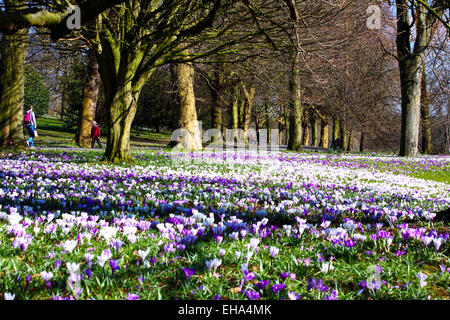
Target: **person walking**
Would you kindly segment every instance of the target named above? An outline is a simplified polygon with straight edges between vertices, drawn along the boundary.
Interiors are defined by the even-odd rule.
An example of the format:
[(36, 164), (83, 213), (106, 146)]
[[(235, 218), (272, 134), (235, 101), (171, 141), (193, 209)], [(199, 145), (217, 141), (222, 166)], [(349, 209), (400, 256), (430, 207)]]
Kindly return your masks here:
[(98, 126), (97, 122), (93, 121), (93, 127), (92, 125), (91, 135), (92, 141), (91, 148), (94, 148), (95, 146), (95, 142), (97, 142), (100, 148), (103, 148), (100, 139), (101, 133), (99, 125)]
[(25, 141), (30, 148), (34, 148), (34, 142), (35, 132), (37, 128), (37, 124), (35, 114), (33, 110), (33, 106), (29, 104), (28, 111), (25, 113), (24, 118), (24, 123), (27, 129), (29, 134), (29, 138)]

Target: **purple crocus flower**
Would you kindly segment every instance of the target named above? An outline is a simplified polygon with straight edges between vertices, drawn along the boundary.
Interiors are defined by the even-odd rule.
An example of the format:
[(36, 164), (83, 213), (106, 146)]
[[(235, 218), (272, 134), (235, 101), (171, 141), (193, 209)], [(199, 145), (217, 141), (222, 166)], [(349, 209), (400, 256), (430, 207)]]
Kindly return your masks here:
[(88, 270), (87, 268), (85, 272), (87, 277), (89, 279), (90, 279), (92, 275), (92, 271), (88, 268)]
[(326, 296), (324, 299), (325, 300), (338, 300), (337, 295), (337, 290), (333, 290), (331, 294), (331, 295)]
[(268, 285), (270, 281), (268, 280), (262, 280), (258, 283), (256, 283), (256, 287), (261, 290), (264, 290)]
[(280, 291), (284, 290), (286, 287), (286, 285), (282, 283), (278, 283), (271, 286), (271, 288), (273, 293), (276, 294)]
[(281, 273), (280, 276), (281, 277), (283, 281), (287, 278), (289, 277), (289, 273), (287, 272), (283, 272), (285, 273)]
[(244, 281), (247, 282), (252, 280), (257, 277), (256, 276), (253, 272), (249, 272), (248, 270), (244, 270)]
[(212, 300), (221, 300), (221, 298), (220, 294), (219, 294), (215, 296)]
[(317, 280), (312, 278), (313, 279), (308, 280), (308, 290), (312, 290), (314, 289), (318, 290), (322, 292), (326, 292), (328, 289), (329, 288), (325, 285), (324, 285), (322, 280), (320, 279)]
[(301, 295), (300, 297), (300, 294), (293, 292), (288, 292), (288, 298), (291, 300), (296, 300), (300, 299)]
[(116, 252), (119, 252), (119, 250), (124, 244), (125, 243), (120, 240), (116, 239), (114, 239), (110, 244), (110, 246), (114, 247), (116, 250)]
[(245, 293), (248, 299), (251, 300), (259, 300), (261, 296), (260, 295), (259, 293), (254, 291), (248, 290), (246, 291), (245, 292)]
[(113, 273), (118, 270), (120, 269), (119, 262), (115, 259), (111, 259), (109, 263), (110, 263), (110, 265), (112, 272)]
[(126, 300), (138, 300), (139, 298), (139, 296), (137, 294), (129, 293), (127, 296)]
[(188, 268), (183, 268), (184, 273), (187, 279), (188, 282), (190, 278), (190, 277), (197, 272), (195, 271), (197, 270)]

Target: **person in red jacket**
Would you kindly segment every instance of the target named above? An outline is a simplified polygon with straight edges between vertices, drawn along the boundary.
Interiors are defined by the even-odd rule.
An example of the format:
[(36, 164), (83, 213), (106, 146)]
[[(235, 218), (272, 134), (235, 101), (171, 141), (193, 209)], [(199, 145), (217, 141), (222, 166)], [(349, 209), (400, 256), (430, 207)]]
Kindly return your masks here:
[(91, 135), (92, 141), (91, 148), (94, 148), (95, 146), (95, 142), (97, 142), (100, 148), (103, 148), (101, 143), (100, 138), (101, 134), (99, 125), (94, 121), (93, 122), (93, 127), (92, 125)]

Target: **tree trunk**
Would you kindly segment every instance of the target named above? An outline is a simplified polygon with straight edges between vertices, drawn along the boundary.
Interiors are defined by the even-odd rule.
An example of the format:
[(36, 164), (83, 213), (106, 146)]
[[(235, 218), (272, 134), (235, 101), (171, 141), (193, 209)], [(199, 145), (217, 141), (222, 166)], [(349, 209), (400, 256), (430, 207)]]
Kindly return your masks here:
[(340, 121), (340, 130), (341, 148), (344, 152), (346, 150), (347, 142), (347, 134), (345, 121), (344, 117), (345, 117), (344, 115), (343, 117)]
[(270, 107), (268, 98), (266, 98), (265, 107), (265, 124), (267, 131), (267, 143), (269, 144), (271, 143), (271, 139), (272, 125), (270, 116), (269, 111), (269, 107)]
[(312, 114), (312, 146), (317, 147), (319, 146), (319, 117), (314, 111)]
[(218, 93), (214, 93), (213, 96), (213, 101), (211, 113), (211, 127), (221, 131), (222, 127), (222, 121), (223, 123), (222, 114), (222, 101), (223, 103), (222, 95)]
[(132, 87), (131, 84), (126, 84), (114, 93), (111, 103), (109, 103), (109, 134), (104, 159), (114, 163), (133, 163), (134, 161), (131, 154), (130, 141), (130, 136), (131, 126), (135, 116), (137, 108), (137, 98), (140, 92), (136, 92)]
[(350, 129), (350, 132), (348, 136), (348, 140), (347, 142), (346, 149), (344, 149), (348, 152), (350, 152), (352, 147), (352, 139), (353, 131), (354, 130)]
[(310, 124), (305, 113), (305, 121), (303, 121), (302, 130), (302, 145), (305, 146), (309, 146), (310, 137), (310, 133), (311, 129)]
[(364, 148), (365, 134), (363, 131), (361, 134), (360, 141), (359, 150), (360, 152), (364, 152)]
[(88, 55), (89, 59), (87, 72), (88, 74), (88, 81), (84, 90), (82, 105), (82, 109), (80, 113), (79, 125), (75, 139), (75, 142), (81, 147), (91, 147), (91, 136), (92, 122), (94, 122), (100, 84), (100, 74), (95, 51), (91, 49)]
[(332, 137), (333, 141), (334, 141), (339, 138), (340, 133), (339, 118), (335, 117), (337, 118), (333, 118), (333, 135)]
[(233, 130), (237, 130), (239, 127), (239, 99), (237, 86), (234, 86), (232, 91), (233, 93), (232, 100), (233, 98), (232, 105), (232, 128)]
[(198, 123), (195, 100), (194, 85), (194, 69), (191, 63), (178, 63), (177, 67), (178, 87), (180, 99), (180, 118), (179, 122), (180, 128), (185, 129), (190, 134), (184, 138), (183, 148), (184, 148), (190, 151), (201, 150), (202, 148), (202, 137)]
[(255, 93), (256, 92), (254, 87), (251, 87), (248, 91), (244, 83), (242, 81), (242, 87), (245, 99), (244, 109), (243, 122), (243, 128), (246, 144), (248, 141), (248, 131), (250, 127), (252, 110), (254, 101)]
[(290, 80), (291, 104), (291, 115), (289, 123), (289, 131), (288, 150), (297, 151), (302, 151), (302, 114), (303, 108), (301, 104), (300, 76), (300, 55), (297, 51), (294, 56), (292, 70)]
[[(28, 48), (28, 29), (24, 28), (17, 31), (12, 34), (3, 34), (3, 39), (0, 43), (0, 147), (12, 148), (19, 150), (25, 148), (25, 144), (23, 132), (24, 87), (24, 68), (25, 60)], [(25, 1), (7, 1), (12, 8), (19, 8), (24, 5)]]
[(320, 147), (323, 148), (328, 148), (328, 143), (329, 135), (328, 131), (329, 131), (328, 119), (326, 118), (325, 118), (321, 120), (321, 132)]
[(420, 120), (420, 103), (422, 76), (427, 38), (427, 32), (426, 9), (421, 5), (416, 6), (416, 16), (415, 20), (416, 26), (416, 38), (414, 44), (414, 50), (412, 53), (410, 40), (411, 32), (409, 17), (408, 1), (404, 0), (397, 0), (397, 36), (396, 40), (397, 44), (397, 53), (399, 64), (402, 101), (401, 107), (402, 113), (400, 156), (412, 157), (417, 156), (418, 151)]
[(426, 78), (425, 67), (424, 65), (423, 71), (421, 87), (421, 108), (422, 130), (422, 154), (433, 154), (434, 152), (432, 142), (432, 136), (430, 119), (429, 100), (427, 90), (427, 83)]

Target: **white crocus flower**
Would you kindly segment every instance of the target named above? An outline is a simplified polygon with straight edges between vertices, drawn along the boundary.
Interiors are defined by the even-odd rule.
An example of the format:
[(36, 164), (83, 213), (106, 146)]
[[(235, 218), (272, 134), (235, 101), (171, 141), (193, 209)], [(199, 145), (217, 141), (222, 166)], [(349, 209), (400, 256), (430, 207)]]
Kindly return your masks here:
[(15, 294), (9, 293), (10, 292), (5, 292), (4, 295), (4, 300), (14, 300), (15, 298)]
[(69, 263), (71, 262), (67, 263), (67, 269), (70, 274), (75, 274), (79, 273), (80, 264), (74, 263)]
[(334, 270), (334, 268), (331, 263), (332, 262), (325, 262), (327, 263), (322, 263), (321, 270), (324, 273), (328, 273), (328, 271)]
[(61, 243), (62, 248), (66, 251), (70, 253), (72, 253), (72, 252), (76, 246), (77, 245), (77, 241), (75, 240), (68, 240), (65, 242)]
[(148, 250), (143, 251), (145, 250), (138, 250), (138, 254), (142, 261), (144, 261), (148, 255), (150, 250), (151, 249), (146, 249)]

